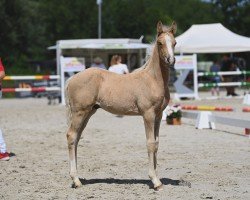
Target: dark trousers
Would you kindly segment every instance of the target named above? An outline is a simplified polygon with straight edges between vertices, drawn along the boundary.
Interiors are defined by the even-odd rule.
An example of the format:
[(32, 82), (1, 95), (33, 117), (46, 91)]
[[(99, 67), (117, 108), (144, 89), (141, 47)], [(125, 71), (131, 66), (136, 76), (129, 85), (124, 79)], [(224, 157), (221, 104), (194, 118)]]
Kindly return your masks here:
[[(235, 93), (235, 87), (233, 86), (226, 86), (227, 95), (231, 95)], [(224, 76), (224, 82), (233, 82), (233, 77), (229, 76)]]

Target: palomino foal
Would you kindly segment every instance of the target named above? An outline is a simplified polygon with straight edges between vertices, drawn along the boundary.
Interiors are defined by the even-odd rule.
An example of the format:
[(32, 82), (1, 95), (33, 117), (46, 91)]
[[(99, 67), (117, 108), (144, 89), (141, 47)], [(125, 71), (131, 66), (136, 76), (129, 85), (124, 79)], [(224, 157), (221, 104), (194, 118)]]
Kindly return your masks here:
[(149, 160), (149, 176), (153, 183), (156, 190), (162, 189), (162, 184), (156, 173), (157, 157), (157, 153), (159, 141), (159, 129), (163, 111), (169, 102), (170, 96), (168, 87), (169, 71), (169, 67), (174, 64), (175, 60), (174, 55), (174, 47), (176, 43), (174, 37), (176, 30), (176, 25), (174, 21), (170, 27), (165, 26), (160, 22), (157, 23), (157, 39), (153, 49), (152, 55), (141, 69), (129, 74), (123, 75), (116, 74), (111, 72), (94, 68), (90, 68), (73, 76), (68, 80), (65, 91), (68, 114), (68, 123), (69, 127), (67, 133), (70, 164), (70, 174), (76, 187), (82, 186), (77, 174), (77, 168), (76, 164), (77, 156), (77, 146), (82, 132), (86, 126), (91, 116), (95, 113), (99, 107), (111, 113), (121, 115), (141, 115), (144, 121), (147, 143), (146, 142)]

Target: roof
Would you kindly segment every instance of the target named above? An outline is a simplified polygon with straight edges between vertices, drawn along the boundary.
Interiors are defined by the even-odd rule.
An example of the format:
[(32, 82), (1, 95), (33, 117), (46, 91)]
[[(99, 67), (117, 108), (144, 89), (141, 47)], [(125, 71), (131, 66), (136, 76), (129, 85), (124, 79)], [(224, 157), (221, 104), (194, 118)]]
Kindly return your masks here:
[(193, 25), (185, 32), (181, 36), (176, 37), (177, 44), (175, 48), (175, 53), (220, 53), (237, 52), (241, 52), (250, 51), (250, 38), (236, 34), (229, 30), (219, 23), (209, 24)]
[[(75, 48), (84, 49), (144, 49), (148, 48), (148, 44), (143, 44), (141, 40), (142, 40), (142, 38), (138, 39), (120, 38), (122, 39), (112, 38), (108, 38), (110, 39), (85, 39), (65, 40), (61, 40), (57, 41), (57, 45), (62, 49), (77, 49)], [(56, 46), (50, 46), (52, 47), (48, 47), (48, 49), (56, 49)]]

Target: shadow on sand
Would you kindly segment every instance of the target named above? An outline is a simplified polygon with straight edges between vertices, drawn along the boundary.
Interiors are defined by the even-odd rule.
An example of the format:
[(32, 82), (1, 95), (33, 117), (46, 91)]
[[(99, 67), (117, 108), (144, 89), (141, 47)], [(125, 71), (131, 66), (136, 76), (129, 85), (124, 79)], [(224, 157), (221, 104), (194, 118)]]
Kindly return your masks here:
[(17, 155), (16, 154), (12, 152), (10, 152), (9, 155), (9, 157), (13, 157)]
[[(98, 179), (92, 179), (86, 180), (88, 179), (81, 179), (80, 177), (80, 180), (83, 185), (96, 184), (100, 183), (111, 184), (142, 184), (147, 185), (150, 187), (148, 188), (153, 188), (153, 185), (151, 181), (150, 180), (138, 179), (116, 179), (112, 178)], [(189, 182), (187, 182), (181, 179), (182, 180), (175, 180), (166, 178), (162, 178), (161, 181), (163, 184), (164, 185), (182, 186), (186, 186), (191, 187), (191, 183)], [(72, 188), (74, 188), (74, 185), (72, 185)]]

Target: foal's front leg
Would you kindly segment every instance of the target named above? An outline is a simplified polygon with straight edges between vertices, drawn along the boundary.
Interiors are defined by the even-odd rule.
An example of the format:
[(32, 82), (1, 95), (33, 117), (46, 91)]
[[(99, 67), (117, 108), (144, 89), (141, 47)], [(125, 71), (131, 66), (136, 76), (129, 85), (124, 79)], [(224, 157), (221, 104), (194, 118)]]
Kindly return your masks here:
[(156, 120), (156, 116), (154, 112), (146, 112), (143, 117), (144, 121), (145, 128), (147, 141), (147, 146), (149, 161), (149, 176), (152, 181), (154, 185), (155, 190), (161, 190), (162, 188), (162, 184), (158, 177), (157, 176), (156, 172), (157, 156), (157, 152), (159, 143), (158, 136), (158, 134), (156, 138), (155, 131), (157, 132), (159, 124), (154, 120)]
[[(156, 142), (159, 143), (159, 133), (160, 125), (162, 118), (162, 111), (160, 114), (156, 116), (155, 121), (154, 133)], [(156, 158), (157, 156), (157, 150), (156, 152)]]

